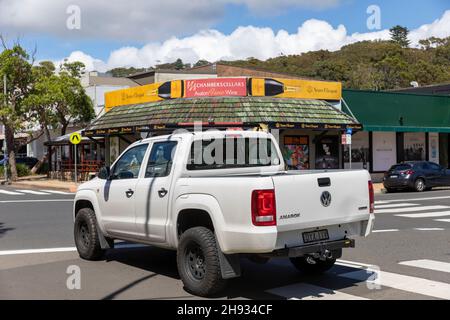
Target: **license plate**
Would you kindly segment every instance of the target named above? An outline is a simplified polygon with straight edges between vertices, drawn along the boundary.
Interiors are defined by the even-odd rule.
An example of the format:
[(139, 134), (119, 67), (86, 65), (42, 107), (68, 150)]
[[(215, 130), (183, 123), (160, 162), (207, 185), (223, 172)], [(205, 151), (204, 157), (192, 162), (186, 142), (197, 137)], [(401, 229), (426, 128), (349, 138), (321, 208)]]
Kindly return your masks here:
[(320, 230), (311, 232), (306, 232), (302, 233), (303, 241), (305, 243), (314, 242), (324, 240), (328, 240), (329, 238), (328, 232), (325, 228), (324, 230)]
[(390, 178), (398, 178), (398, 175), (391, 175)]

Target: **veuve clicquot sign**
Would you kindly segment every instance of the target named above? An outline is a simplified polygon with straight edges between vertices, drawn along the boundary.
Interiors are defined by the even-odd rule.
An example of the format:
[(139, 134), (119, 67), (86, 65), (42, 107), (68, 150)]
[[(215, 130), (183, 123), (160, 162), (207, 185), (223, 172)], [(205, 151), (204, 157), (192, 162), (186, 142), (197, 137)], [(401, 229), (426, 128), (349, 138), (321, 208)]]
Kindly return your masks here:
[(117, 106), (159, 101), (167, 99), (201, 97), (234, 96), (248, 96), (290, 98), (318, 99), (325, 100), (340, 100), (342, 91), (341, 83), (335, 82), (290, 79), (270, 78), (244, 78), (216, 78), (206, 79), (176, 80), (152, 84), (109, 92), (105, 94), (105, 110), (108, 111), (112, 108)]

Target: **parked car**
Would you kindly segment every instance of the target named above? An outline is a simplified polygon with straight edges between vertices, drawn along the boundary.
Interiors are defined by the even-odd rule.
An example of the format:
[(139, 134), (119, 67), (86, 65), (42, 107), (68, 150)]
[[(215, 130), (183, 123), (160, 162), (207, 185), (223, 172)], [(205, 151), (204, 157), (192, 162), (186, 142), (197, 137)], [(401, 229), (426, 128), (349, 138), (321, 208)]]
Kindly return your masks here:
[(391, 192), (402, 189), (411, 189), (420, 192), (425, 190), (429, 190), (433, 187), (446, 186), (450, 186), (450, 171), (443, 167), (435, 163), (427, 161), (412, 161), (410, 162), (406, 162), (393, 165), (384, 175), (383, 184), (387, 192)]
[[(16, 160), (16, 164), (23, 164), (27, 165), (28, 168), (33, 168), (39, 160), (37, 158), (31, 157), (17, 157)], [(2, 158), (0, 161), (0, 166), (3, 166), (5, 160)]]
[(367, 170), (338, 171), (319, 170), (303, 172), (285, 171), (285, 164), (277, 142), (271, 134), (251, 131), (215, 131), (209, 132), (176, 134), (145, 139), (130, 145), (110, 168), (102, 168), (97, 177), (79, 186), (74, 200), (74, 239), (80, 257), (89, 260), (100, 259), (107, 248), (114, 248), (114, 238), (176, 250), (178, 271), (187, 291), (200, 296), (208, 296), (222, 289), (227, 279), (240, 276), (240, 256), (262, 262), (274, 257), (288, 258), (297, 269), (308, 273), (321, 273), (331, 268), (342, 253), (343, 248), (354, 247), (354, 237), (370, 235), (374, 221), (374, 199), (372, 182)]

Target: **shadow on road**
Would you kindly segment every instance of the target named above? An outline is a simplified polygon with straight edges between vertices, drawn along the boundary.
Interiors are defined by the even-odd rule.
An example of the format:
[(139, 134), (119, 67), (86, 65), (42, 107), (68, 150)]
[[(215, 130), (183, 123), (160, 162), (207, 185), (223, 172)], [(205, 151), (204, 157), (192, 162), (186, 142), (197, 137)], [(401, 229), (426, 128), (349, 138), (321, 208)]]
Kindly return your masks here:
[[(266, 292), (271, 289), (301, 283), (307, 283), (333, 290), (339, 290), (356, 286), (360, 281), (345, 278), (337, 276), (339, 274), (354, 271), (356, 269), (340, 266), (335, 266), (328, 272), (322, 275), (314, 276), (303, 274), (296, 269), (286, 260), (274, 260), (266, 264), (257, 264), (250, 261), (242, 257), (241, 261), (242, 269), (242, 277), (230, 280), (226, 289), (219, 294), (210, 298), (223, 299), (233, 299), (237, 298), (258, 299), (286, 299), (277, 295)], [(117, 295), (148, 279), (157, 275), (161, 275), (173, 278), (181, 281), (177, 269), (175, 251), (167, 250), (149, 246), (137, 248), (112, 250), (108, 251), (106, 258), (107, 261), (115, 261), (151, 272), (149, 275), (137, 280), (122, 288), (108, 295), (103, 299), (112, 299)], [(296, 296), (296, 298), (302, 298), (302, 296)]]
[(9, 228), (5, 227), (4, 223), (2, 222), (0, 222), (0, 238), (7, 232), (13, 230), (15, 229), (13, 228)]

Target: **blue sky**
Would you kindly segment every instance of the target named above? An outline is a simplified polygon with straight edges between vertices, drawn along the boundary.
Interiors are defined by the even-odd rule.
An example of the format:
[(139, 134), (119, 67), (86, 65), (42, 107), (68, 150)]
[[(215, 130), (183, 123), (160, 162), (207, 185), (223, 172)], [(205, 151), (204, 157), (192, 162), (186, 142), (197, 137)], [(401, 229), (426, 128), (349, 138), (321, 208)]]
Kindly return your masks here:
[[(139, 66), (168, 61), (178, 54), (187, 61), (202, 58), (243, 58), (238, 52), (241, 45), (244, 52), (250, 36), (264, 42), (273, 48), (261, 54), (258, 58), (265, 58), (275, 55), (279, 51), (298, 53), (322, 48), (334, 50), (347, 43), (357, 41), (349, 38), (354, 32), (365, 34), (371, 39), (370, 33), (380, 30), (368, 30), (366, 24), (368, 6), (375, 4), (381, 8), (381, 29), (385, 31), (394, 25), (399, 24), (414, 30), (423, 25), (431, 24), (437, 19), (443, 20), (433, 34), (448, 36), (442, 29), (447, 27), (449, 22), (442, 17), (450, 7), (449, 0), (398, 0), (394, 1), (380, 0), (375, 1), (361, 0), (281, 0), (277, 1), (261, 0), (193, 0), (189, 2), (178, 0), (155, 1), (131, 0), (127, 2), (116, 0), (110, 1), (98, 0), (93, 4), (86, 0), (69, 1), (47, 0), (0, 0), (0, 32), (12, 40), (19, 35), (22, 43), (30, 49), (37, 45), (37, 59), (60, 60), (71, 55), (81, 60), (86, 59), (96, 68), (105, 68), (119, 64)], [(65, 23), (67, 18), (66, 7), (72, 3), (78, 5), (81, 13), (81, 30), (66, 30)], [(320, 20), (330, 26), (310, 23), (302, 32), (298, 32), (299, 27), (312, 19)], [(223, 56), (209, 52), (216, 50), (214, 44), (228, 43), (226, 47), (222, 48)], [(314, 39), (305, 39), (305, 33), (314, 33), (316, 38), (325, 37), (322, 42), (314, 43)], [(210, 34), (206, 37), (197, 36), (201, 30), (217, 30), (220, 34)], [(276, 36), (279, 30), (285, 30), (292, 37), (286, 38)], [(280, 45), (281, 39), (290, 42), (299, 42), (296, 46)], [(248, 55), (254, 56), (255, 52), (247, 45)], [(238, 32), (238, 27), (257, 27)], [(339, 25), (345, 26), (345, 32), (337, 29)], [(274, 35), (266, 34), (269, 27)], [(320, 8), (312, 7), (311, 3), (317, 4)], [(379, 38), (387, 37), (384, 32)], [(13, 15), (16, 19), (7, 19)], [(207, 48), (208, 41), (212, 42)]]

